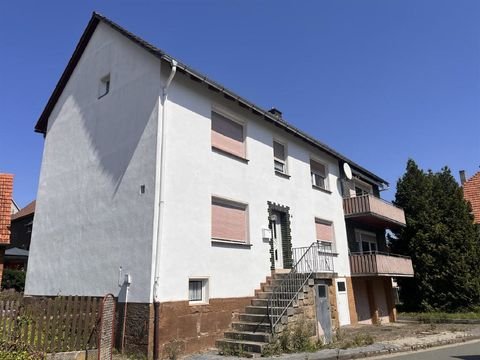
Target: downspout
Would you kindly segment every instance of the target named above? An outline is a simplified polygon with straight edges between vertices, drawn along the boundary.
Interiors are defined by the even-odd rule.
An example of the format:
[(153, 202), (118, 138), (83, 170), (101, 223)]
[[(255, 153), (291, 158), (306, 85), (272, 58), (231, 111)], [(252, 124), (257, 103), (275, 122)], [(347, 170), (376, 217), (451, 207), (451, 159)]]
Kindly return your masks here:
[[(158, 217), (156, 239), (156, 248), (154, 270), (153, 299), (154, 301), (154, 359), (156, 360), (160, 359), (159, 339), (160, 311), (159, 280), (160, 272), (160, 268), (159, 264), (160, 260), (160, 244), (163, 239), (163, 228), (165, 208), (165, 175), (166, 153), (166, 124), (167, 114), (166, 107), (168, 96), (168, 89), (176, 73), (177, 67), (177, 62), (172, 59), (171, 62), (171, 72), (162, 90), (161, 99), (162, 109), (161, 114), (158, 118), (162, 120), (157, 129), (157, 162), (159, 157), (160, 167), (159, 181), (159, 188)], [(159, 127), (162, 133), (158, 136)]]

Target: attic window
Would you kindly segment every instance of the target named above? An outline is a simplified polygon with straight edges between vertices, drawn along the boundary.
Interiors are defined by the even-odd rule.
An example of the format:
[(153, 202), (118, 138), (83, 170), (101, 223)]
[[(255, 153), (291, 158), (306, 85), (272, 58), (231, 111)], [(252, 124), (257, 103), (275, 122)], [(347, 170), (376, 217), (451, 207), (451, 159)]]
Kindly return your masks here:
[(108, 74), (100, 79), (99, 88), (99, 93), (98, 97), (99, 99), (108, 94), (108, 93), (110, 89), (110, 74)]

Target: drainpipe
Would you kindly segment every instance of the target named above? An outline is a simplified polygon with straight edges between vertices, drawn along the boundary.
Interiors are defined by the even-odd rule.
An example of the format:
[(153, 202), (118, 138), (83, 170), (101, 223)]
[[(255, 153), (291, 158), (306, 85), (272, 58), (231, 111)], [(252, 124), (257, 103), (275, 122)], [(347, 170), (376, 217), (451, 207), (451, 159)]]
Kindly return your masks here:
[[(158, 124), (157, 131), (157, 160), (160, 164), (157, 163), (157, 171), (156, 175), (159, 180), (158, 190), (159, 194), (158, 209), (158, 216), (156, 238), (156, 247), (154, 271), (153, 297), (154, 303), (154, 360), (160, 359), (159, 338), (160, 310), (159, 281), (160, 270), (159, 266), (160, 252), (160, 244), (163, 239), (165, 204), (165, 176), (166, 154), (166, 127), (167, 113), (166, 108), (168, 96), (168, 89), (176, 73), (177, 67), (177, 62), (172, 59), (171, 64), (171, 72), (162, 90), (161, 99), (162, 107), (160, 119), (162, 124)], [(159, 136), (159, 129), (162, 130)]]

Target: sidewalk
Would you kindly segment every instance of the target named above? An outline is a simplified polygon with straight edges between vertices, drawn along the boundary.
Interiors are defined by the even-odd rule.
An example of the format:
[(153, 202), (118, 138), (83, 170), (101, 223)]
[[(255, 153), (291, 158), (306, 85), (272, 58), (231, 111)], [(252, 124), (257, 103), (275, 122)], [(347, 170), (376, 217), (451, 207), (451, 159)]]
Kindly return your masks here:
[[(464, 326), (459, 329), (453, 328), (448, 329), (445, 325), (437, 329), (438, 325), (406, 324), (397, 324), (377, 326), (359, 326), (347, 328), (348, 336), (360, 333), (365, 334), (375, 333), (374, 334), (388, 333), (392, 336), (378, 336), (381, 338), (371, 345), (364, 346), (346, 349), (326, 349), (311, 353), (302, 353), (288, 354), (272, 357), (265, 357), (265, 359), (288, 360), (322, 360), (345, 359), (354, 359), (403, 352), (418, 350), (432, 347), (463, 342), (471, 340), (480, 339), (480, 326)], [(238, 360), (238, 357), (228, 357), (219, 355), (215, 352), (200, 354), (187, 356), (186, 359), (191, 360)], [(404, 335), (408, 332), (411, 336), (403, 336), (399, 337), (399, 333)]]

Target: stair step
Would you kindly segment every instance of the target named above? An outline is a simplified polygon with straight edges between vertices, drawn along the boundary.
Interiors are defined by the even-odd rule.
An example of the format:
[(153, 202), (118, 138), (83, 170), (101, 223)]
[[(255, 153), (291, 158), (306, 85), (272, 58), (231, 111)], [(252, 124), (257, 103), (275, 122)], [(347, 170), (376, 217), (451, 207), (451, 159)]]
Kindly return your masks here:
[[(284, 288), (287, 286), (282, 286), (279, 284), (274, 284), (272, 285), (264, 285), (261, 287), (261, 291), (266, 292), (272, 292), (275, 290), (278, 292), (284, 292)], [(308, 287), (307, 285), (303, 285), (303, 290), (304, 292), (308, 291)], [(298, 284), (298, 286), (293, 286), (293, 288), (298, 289), (300, 288), (302, 284)], [(289, 287), (290, 293), (292, 288), (290, 285)]]
[(258, 332), (238, 331), (228, 331), (224, 333), (225, 338), (239, 340), (243, 340), (259, 342), (264, 342), (269, 343), (271, 339), (271, 335), (270, 333), (262, 332)]
[(232, 339), (228, 339), (224, 338), (224, 339), (217, 340), (216, 344), (219, 349), (231, 347), (235, 352), (239, 352), (239, 355), (243, 355), (244, 352), (257, 353), (262, 353), (263, 348), (268, 344), (264, 342), (244, 341), (245, 340), (239, 341)]
[(238, 315), (238, 318), (240, 321), (253, 322), (257, 323), (268, 322), (268, 318), (267, 314), (252, 314), (242, 313)]
[(267, 314), (267, 306), (246, 306), (245, 311), (245, 313), (250, 314)]
[(236, 322), (232, 322), (232, 327), (234, 330), (250, 332), (271, 332), (271, 330), (270, 323), (265, 322), (261, 323), (242, 321), (238, 321)]
[[(296, 295), (296, 292), (281, 292), (276, 294), (276, 297), (280, 299), (290, 300), (292, 297)], [(255, 296), (258, 299), (268, 299), (272, 296), (272, 292), (258, 291)], [(303, 296), (303, 292), (299, 292), (298, 294), (299, 296)]]
[[(251, 302), (252, 306), (266, 307), (268, 303), (268, 299), (264, 299), (256, 298), (257, 299), (252, 299)], [(290, 301), (290, 299), (286, 300), (279, 300), (281, 301), (275, 303), (279, 304), (283, 304), (286, 306)], [(297, 301), (295, 299), (292, 304), (293, 307), (297, 307), (298, 305)]]

